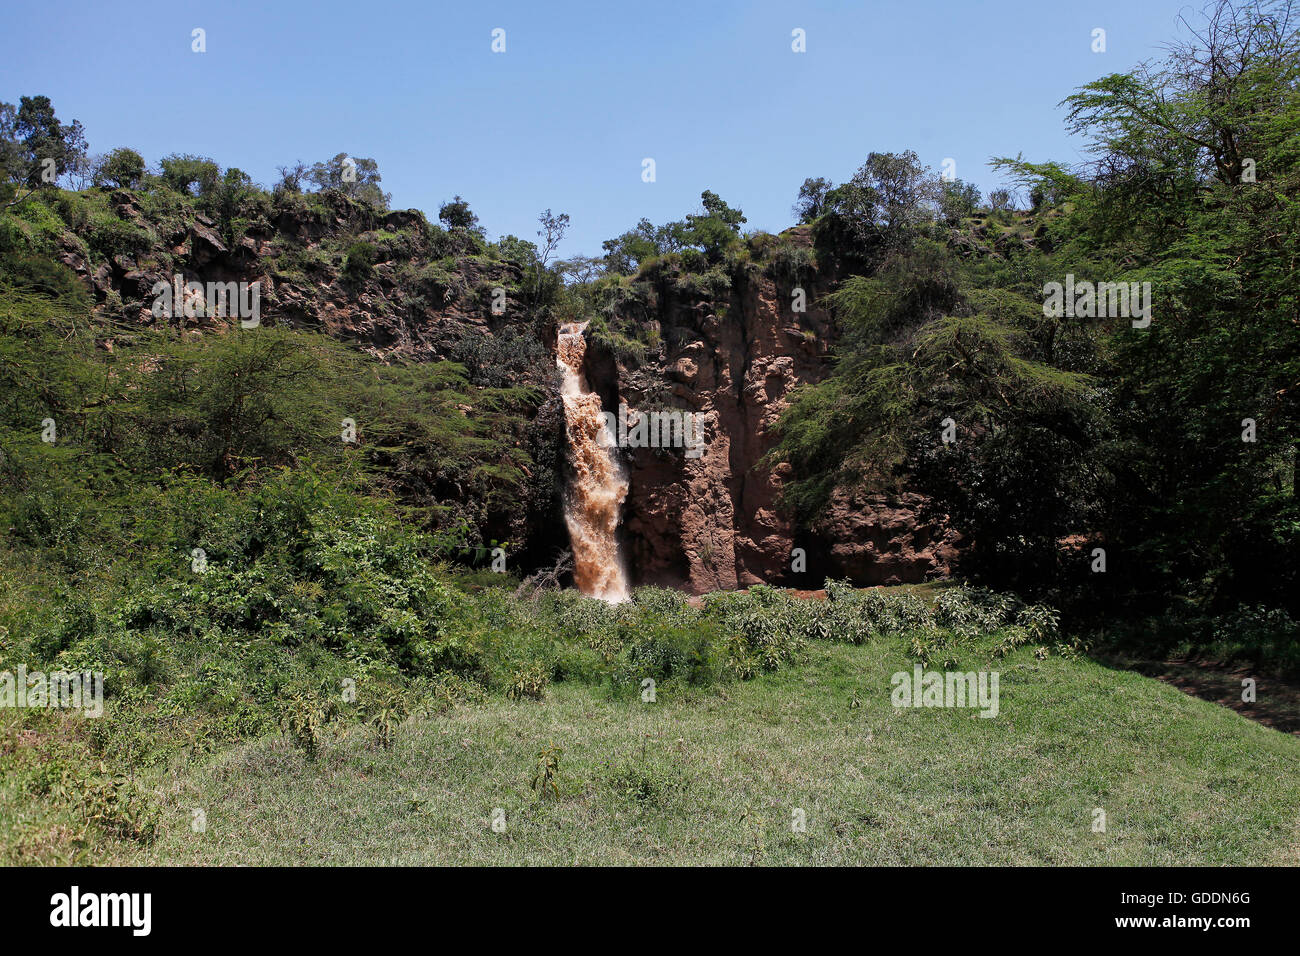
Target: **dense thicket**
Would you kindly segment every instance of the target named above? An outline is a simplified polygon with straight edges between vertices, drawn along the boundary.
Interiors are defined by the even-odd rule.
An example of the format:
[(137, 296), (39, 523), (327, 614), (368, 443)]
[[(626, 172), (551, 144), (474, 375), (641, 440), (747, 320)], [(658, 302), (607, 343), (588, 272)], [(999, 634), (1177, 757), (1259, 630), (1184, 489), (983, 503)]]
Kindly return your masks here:
[[(971, 540), (966, 572), (992, 584), (1047, 594), (1077, 607), (1113, 615), (1186, 606), (1221, 611), (1252, 604), (1300, 610), (1300, 506), (1296, 481), (1300, 372), (1300, 218), (1300, 24), (1283, 2), (1238, 9), (1222, 4), (1162, 63), (1099, 79), (1066, 100), (1067, 124), (1089, 142), (1094, 160), (1076, 169), (1015, 159), (998, 160), (1033, 201), (1034, 237), (1015, 234), (1020, 214), (985, 209), (979, 221), (1009, 235), (996, 257), (967, 257), (949, 234), (945, 189), (908, 157), (872, 164), (838, 190), (821, 179), (806, 182), (798, 209), (824, 235), (860, 258), (864, 267), (828, 299), (844, 327), (835, 375), (805, 390), (784, 418), (777, 456), (795, 467), (788, 501), (802, 516), (816, 515), (836, 485), (901, 481), (926, 492)], [(1132, 315), (1050, 315), (1047, 282), (1150, 283), (1150, 323)], [(881, 168), (893, 172), (892, 189), (879, 183)]]

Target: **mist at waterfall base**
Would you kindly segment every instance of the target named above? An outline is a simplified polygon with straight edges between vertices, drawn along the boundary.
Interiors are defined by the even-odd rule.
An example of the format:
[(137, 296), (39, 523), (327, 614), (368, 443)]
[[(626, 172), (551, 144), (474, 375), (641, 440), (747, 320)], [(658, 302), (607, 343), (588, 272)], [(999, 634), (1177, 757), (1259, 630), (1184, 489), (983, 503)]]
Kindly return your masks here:
[(617, 441), (607, 426), (599, 396), (590, 389), (583, 372), (586, 344), (582, 334), (587, 323), (571, 323), (561, 326), (557, 342), (557, 366), (564, 372), (561, 394), (564, 405), (572, 478), (565, 494), (565, 519), (572, 543), (575, 584), (581, 593), (615, 603), (628, 599), (627, 576), (618, 547), (617, 532), (622, 506), (628, 492), (628, 480), (613, 451)]

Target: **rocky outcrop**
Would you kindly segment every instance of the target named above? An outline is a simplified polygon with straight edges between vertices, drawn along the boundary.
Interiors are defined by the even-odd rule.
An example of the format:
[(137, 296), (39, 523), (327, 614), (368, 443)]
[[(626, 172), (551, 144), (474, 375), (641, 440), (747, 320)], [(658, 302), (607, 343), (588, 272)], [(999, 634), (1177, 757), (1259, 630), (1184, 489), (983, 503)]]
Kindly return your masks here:
[[(137, 231), (135, 249), (103, 255), (91, 249), (85, 238), (70, 230), (59, 238), (57, 258), (80, 277), (95, 297), (102, 314), (148, 326), (160, 322), (150, 311), (158, 282), (241, 283), (258, 284), (262, 314), (268, 324), (323, 331), (381, 357), (421, 360), (447, 358), (467, 333), (487, 334), (532, 312), (517, 296), (524, 279), (518, 263), (477, 256), (457, 246), (457, 237), (431, 228), (419, 210), (380, 211), (332, 193), (317, 194), (313, 205), (285, 201), (237, 237), (223, 238), (214, 219), (188, 207), (176, 218), (151, 220), (143, 210), (139, 196), (118, 189), (108, 199), (116, 217)], [(363, 242), (375, 258), (361, 273), (348, 275), (345, 269), (348, 243)], [(162, 320), (200, 330), (230, 326), (230, 320), (211, 313)], [(505, 289), (501, 312), (491, 309), (491, 289)]]
[[(680, 587), (696, 593), (764, 584), (817, 588), (826, 576), (849, 577), (861, 584), (917, 582), (948, 573), (957, 549), (955, 535), (937, 522), (921, 517), (921, 497), (855, 499), (841, 493), (815, 527), (798, 528), (778, 504), (789, 466), (768, 467), (763, 459), (774, 443), (773, 429), (797, 385), (819, 381), (828, 373), (835, 326), (817, 300), (835, 285), (833, 271), (810, 268), (787, 275), (747, 265), (732, 273), (730, 293), (720, 298), (700, 294), (688, 277), (671, 270), (644, 278), (653, 284), (651, 319), (641, 322), (664, 344), (642, 364), (617, 359), (609, 349), (592, 357), (587, 370), (609, 411), (624, 403), (635, 411), (671, 408), (699, 416), (708, 447), (700, 457), (690, 458), (684, 448), (623, 447), (631, 488), (624, 508), (623, 540), (634, 582)], [(807, 229), (794, 229), (782, 238), (796, 248), (809, 249), (812, 241)], [(801, 289), (805, 311), (795, 310)]]
[(831, 571), (832, 576), (846, 577), (861, 585), (893, 585), (918, 582), (948, 575), (960, 555), (960, 537), (940, 519), (927, 515), (926, 500), (919, 494), (907, 493), (894, 497), (879, 495), (855, 495), (842, 490), (836, 492), (817, 528), (818, 545), (826, 554), (818, 556)]

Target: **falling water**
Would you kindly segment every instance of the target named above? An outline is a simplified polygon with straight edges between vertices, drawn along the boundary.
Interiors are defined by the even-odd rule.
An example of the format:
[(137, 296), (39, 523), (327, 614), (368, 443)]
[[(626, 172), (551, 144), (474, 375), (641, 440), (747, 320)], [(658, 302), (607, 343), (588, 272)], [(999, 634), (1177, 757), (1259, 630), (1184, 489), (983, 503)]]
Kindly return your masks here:
[(574, 474), (566, 496), (565, 517), (573, 546), (575, 582), (581, 593), (613, 602), (627, 599), (626, 577), (618, 550), (616, 534), (622, 504), (628, 492), (628, 481), (611, 451), (616, 442), (606, 425), (599, 396), (591, 391), (583, 373), (585, 346), (583, 335), (586, 323), (570, 323), (562, 326), (558, 336), (557, 365), (563, 372), (562, 397), (564, 401), (570, 459)]

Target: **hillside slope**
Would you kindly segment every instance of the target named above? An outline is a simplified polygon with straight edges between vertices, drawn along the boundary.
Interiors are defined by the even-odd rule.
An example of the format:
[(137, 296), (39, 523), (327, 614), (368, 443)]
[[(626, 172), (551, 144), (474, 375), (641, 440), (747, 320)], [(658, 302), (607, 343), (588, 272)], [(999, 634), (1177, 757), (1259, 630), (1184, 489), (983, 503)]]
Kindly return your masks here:
[[(894, 710), (889, 699), (890, 673), (913, 665), (888, 641), (859, 647), (814, 645), (805, 664), (731, 688), (660, 694), (655, 704), (611, 699), (597, 687), (557, 684), (543, 702), (498, 700), (407, 722), (388, 751), (360, 728), (332, 741), (313, 765), (278, 739), (259, 740), (169, 784), (165, 817), (156, 846), (120, 857), (120, 862), (174, 864), (649, 864), (878, 865), (923, 864), (1243, 865), (1300, 864), (1300, 741), (1135, 674), (1059, 657), (1039, 661), (1028, 648), (1001, 662), (1002, 700), (998, 719), (983, 720), (970, 710)], [(531, 786), (541, 750), (559, 748), (558, 794), (539, 798)], [(194, 807), (206, 810), (207, 831), (197, 835), (188, 824)], [(803, 809), (807, 832), (792, 832), (792, 810)], [(506, 831), (492, 832), (495, 808), (505, 811)], [(1105, 832), (1092, 831), (1097, 809), (1105, 810)]]

